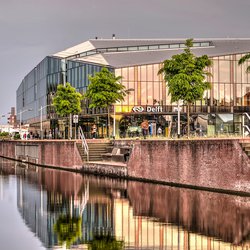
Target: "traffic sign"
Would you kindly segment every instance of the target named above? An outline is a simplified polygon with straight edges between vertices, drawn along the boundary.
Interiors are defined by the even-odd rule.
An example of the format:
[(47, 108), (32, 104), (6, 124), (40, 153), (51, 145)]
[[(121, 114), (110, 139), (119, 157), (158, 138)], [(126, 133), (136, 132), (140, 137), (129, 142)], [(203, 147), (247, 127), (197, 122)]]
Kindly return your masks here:
[(78, 115), (73, 115), (73, 123), (78, 123), (78, 119), (79, 121)]

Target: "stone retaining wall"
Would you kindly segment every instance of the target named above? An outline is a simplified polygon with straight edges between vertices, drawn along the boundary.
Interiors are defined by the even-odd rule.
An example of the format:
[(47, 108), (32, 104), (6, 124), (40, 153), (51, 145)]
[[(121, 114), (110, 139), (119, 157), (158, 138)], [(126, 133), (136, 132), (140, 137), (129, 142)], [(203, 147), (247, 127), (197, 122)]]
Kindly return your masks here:
[[(240, 145), (240, 140), (234, 139), (217, 139), (208, 140), (148, 140), (126, 141), (126, 145), (133, 145), (133, 150), (128, 163), (128, 176), (133, 178), (178, 184), (197, 187), (202, 187), (222, 190), (229, 190), (250, 193), (250, 161), (248, 157), (242, 149)], [(124, 141), (117, 141), (116, 144), (124, 144)]]
[(57, 167), (74, 169), (81, 169), (83, 164), (81, 157), (76, 146), (76, 142), (68, 140), (30, 140), (26, 141), (20, 140), (18, 141), (0, 141), (0, 156), (7, 157), (12, 159), (16, 159), (23, 160), (27, 162), (36, 163), (40, 165), (50, 166)]
[[(151, 140), (115, 140), (114, 146), (132, 146), (132, 151), (127, 166), (123, 164), (118, 164), (114, 165), (101, 162), (91, 163), (83, 163), (76, 146), (76, 142), (67, 140), (33, 141), (0, 141), (0, 156), (16, 159), (18, 152), (26, 152), (28, 155), (28, 159), (35, 159), (38, 164), (48, 166), (52, 166), (87, 172), (101, 175), (132, 178), (133, 179), (151, 181), (190, 187), (196, 187), (208, 189), (213, 189), (219, 191), (238, 192), (250, 194), (250, 161), (248, 157), (242, 149), (240, 145), (241, 140), (237, 139), (217, 139), (195, 140)], [(38, 156), (38, 159), (34, 158)]]

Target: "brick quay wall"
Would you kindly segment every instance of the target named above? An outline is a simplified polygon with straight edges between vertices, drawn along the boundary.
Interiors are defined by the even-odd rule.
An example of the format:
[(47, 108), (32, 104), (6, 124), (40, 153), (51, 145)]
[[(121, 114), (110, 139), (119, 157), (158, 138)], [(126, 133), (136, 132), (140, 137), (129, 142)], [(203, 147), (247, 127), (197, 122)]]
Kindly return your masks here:
[[(241, 147), (240, 143), (244, 139), (216, 139), (194, 140), (117, 140), (114, 142), (115, 146), (132, 146), (132, 151), (128, 163), (123, 167), (123, 177), (119, 175), (119, 170), (117, 176), (122, 177), (183, 186), (228, 191), (238, 192), (250, 194), (250, 160)], [(100, 173), (106, 175), (114, 176), (114, 170), (119, 168), (119, 164), (102, 164), (102, 162), (92, 164), (83, 162), (76, 146), (76, 142), (68, 140), (45, 140), (41, 141), (37, 140), (30, 141), (0, 141), (0, 156), (15, 159), (19, 159), (35, 163), (39, 165), (51, 166), (57, 168), (62, 168), (70, 170), (84, 171), (86, 166), (86, 172)], [(27, 158), (20, 158), (20, 155), (25, 155)], [(250, 142), (249, 138), (244, 140)], [(88, 170), (92, 167), (93, 171)], [(124, 176), (125, 172), (127, 176)]]
[(229, 190), (237, 192), (245, 192), (250, 194), (250, 159), (241, 147), (240, 142), (250, 140), (236, 139), (207, 139), (203, 140), (154, 140), (122, 141), (117, 141), (116, 144), (121, 145), (125, 143), (132, 146), (133, 148), (127, 168), (128, 177), (145, 180), (150, 180), (172, 184), (183, 185), (216, 189), (219, 191)]
[(26, 140), (28, 141), (20, 140), (17, 141), (13, 140), (8, 141), (0, 141), (0, 156), (12, 159), (33, 163), (40, 165), (53, 167), (57, 168), (63, 168), (71, 170), (81, 170), (83, 163), (81, 157), (76, 146), (76, 142), (68, 140)]

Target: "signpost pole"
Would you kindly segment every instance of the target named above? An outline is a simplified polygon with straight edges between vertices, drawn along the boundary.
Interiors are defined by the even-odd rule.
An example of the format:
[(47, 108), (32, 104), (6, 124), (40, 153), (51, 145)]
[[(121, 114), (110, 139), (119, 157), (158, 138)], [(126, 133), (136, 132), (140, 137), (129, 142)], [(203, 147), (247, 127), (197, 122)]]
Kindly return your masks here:
[(78, 115), (73, 115), (73, 122), (75, 126), (75, 139), (77, 139), (76, 130), (76, 125), (78, 122), (78, 117), (79, 119)]

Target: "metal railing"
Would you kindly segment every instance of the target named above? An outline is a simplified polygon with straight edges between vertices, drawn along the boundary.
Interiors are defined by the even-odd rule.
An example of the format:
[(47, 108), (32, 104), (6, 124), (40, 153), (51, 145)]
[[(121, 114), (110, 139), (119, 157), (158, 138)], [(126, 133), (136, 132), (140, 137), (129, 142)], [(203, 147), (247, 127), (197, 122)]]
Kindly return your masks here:
[(85, 152), (87, 157), (87, 161), (89, 161), (89, 150), (87, 142), (82, 129), (81, 126), (79, 126), (78, 131), (79, 139), (81, 139), (82, 143), (82, 147), (84, 148), (84, 152)]
[(250, 117), (248, 113), (244, 112), (246, 113), (243, 113), (243, 120), (242, 118), (243, 122), (243, 134), (242, 135), (244, 139), (245, 133), (245, 127), (247, 129), (250, 134), (250, 128), (246, 125), (245, 124), (245, 118), (244, 120), (245, 116), (246, 116), (250, 122)]

